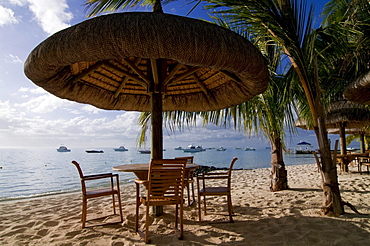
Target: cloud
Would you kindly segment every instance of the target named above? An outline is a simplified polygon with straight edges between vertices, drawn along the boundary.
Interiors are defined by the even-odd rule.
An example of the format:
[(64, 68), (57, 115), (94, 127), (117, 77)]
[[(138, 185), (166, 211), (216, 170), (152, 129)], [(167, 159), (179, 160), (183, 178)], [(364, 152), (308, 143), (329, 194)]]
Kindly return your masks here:
[(10, 63), (23, 63), (21, 59), (17, 56), (15, 55), (10, 54), (6, 56), (5, 61), (5, 62)]
[(4, 7), (0, 5), (0, 26), (3, 26), (7, 24), (14, 24), (18, 23), (18, 20), (15, 18), (14, 13), (11, 9), (7, 8)]
[(34, 15), (36, 20), (43, 30), (48, 34), (52, 34), (58, 31), (66, 28), (70, 26), (68, 23), (73, 18), (73, 14), (68, 11), (69, 7), (66, 0), (12, 0), (11, 2), (16, 5), (23, 6), (27, 5), (31, 11)]
[(14, 106), (24, 108), (29, 111), (35, 113), (49, 113), (55, 111), (56, 109), (69, 106), (73, 104), (73, 102), (63, 99), (61, 99), (51, 94), (45, 94), (40, 96), (32, 98), (28, 101), (24, 103), (18, 103)]

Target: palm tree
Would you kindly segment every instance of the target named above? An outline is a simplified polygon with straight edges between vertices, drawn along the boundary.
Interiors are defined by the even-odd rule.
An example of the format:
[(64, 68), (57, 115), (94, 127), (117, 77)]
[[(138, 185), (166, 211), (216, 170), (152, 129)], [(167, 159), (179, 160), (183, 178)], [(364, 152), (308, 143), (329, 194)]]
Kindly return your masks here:
[(311, 32), (312, 28), (313, 8), (306, 10), (306, 5), (297, 0), (209, 0), (211, 7), (217, 8), (226, 7), (227, 9), (221, 11), (231, 15), (238, 24), (249, 26), (257, 34), (265, 36), (270, 36), (275, 42), (281, 46), (289, 59), (302, 86), (311, 113), (313, 126), (317, 137), (321, 156), (322, 174), (322, 185), (324, 193), (323, 210), (323, 214), (330, 214), (339, 215), (344, 213), (343, 205), (339, 190), (336, 166), (331, 157), (329, 140), (327, 134), (325, 122), (325, 111), (324, 106), (321, 100), (322, 95), (315, 58), (316, 56), (314, 47), (314, 43), (316, 36)]

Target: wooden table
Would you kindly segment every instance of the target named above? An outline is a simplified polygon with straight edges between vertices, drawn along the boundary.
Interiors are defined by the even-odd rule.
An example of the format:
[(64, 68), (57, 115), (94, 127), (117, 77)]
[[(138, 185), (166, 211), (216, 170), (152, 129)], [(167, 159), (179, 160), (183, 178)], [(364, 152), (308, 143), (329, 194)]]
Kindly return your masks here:
[[(134, 172), (138, 179), (143, 180), (148, 180), (149, 163), (141, 163), (139, 164), (131, 164), (121, 165), (113, 167), (114, 172), (115, 171), (130, 172)], [(162, 215), (163, 213), (163, 208), (162, 206), (158, 206), (153, 208), (154, 213), (158, 216)], [(186, 170), (187, 172), (193, 170), (194, 170), (200, 166), (196, 164), (186, 164)]]
[(338, 161), (340, 166), (340, 170), (343, 172), (348, 172), (348, 167), (349, 163), (350, 163), (354, 160), (360, 157), (369, 157), (369, 154), (367, 153), (353, 153), (351, 154), (347, 154), (343, 155), (341, 154), (337, 155), (337, 161)]

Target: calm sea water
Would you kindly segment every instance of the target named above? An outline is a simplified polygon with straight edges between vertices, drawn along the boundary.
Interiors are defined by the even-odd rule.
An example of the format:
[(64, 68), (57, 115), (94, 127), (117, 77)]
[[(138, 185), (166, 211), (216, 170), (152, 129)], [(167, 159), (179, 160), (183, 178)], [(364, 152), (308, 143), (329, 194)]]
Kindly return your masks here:
[[(23, 149), (12, 149), (0, 149), (0, 201), (4, 201), (18, 199), (68, 193), (80, 191), (80, 181), (76, 168), (71, 163), (72, 160), (79, 162), (85, 174), (112, 172), (112, 166), (134, 163), (145, 163), (150, 161), (150, 155), (146, 154), (141, 154), (135, 149), (130, 149), (124, 152), (116, 152), (111, 148), (102, 148), (105, 153), (86, 153), (84, 149), (74, 149), (70, 152), (61, 153), (56, 151), (56, 148), (52, 149), (35, 148)], [(181, 150), (167, 149), (164, 153), (164, 158), (172, 158), (182, 156), (194, 155), (194, 162), (201, 165), (220, 167), (227, 167), (234, 156), (240, 158), (235, 164), (234, 168), (251, 169), (270, 167), (270, 163), (271, 157), (269, 149), (256, 149), (256, 151), (245, 151), (241, 149), (227, 148), (227, 151), (218, 151), (211, 149), (203, 152), (193, 153), (185, 153)], [(312, 155), (301, 155), (287, 154), (284, 158), (286, 165), (296, 165), (316, 163)], [(120, 177), (120, 183), (123, 184), (133, 182), (136, 176), (132, 173), (118, 172)], [(94, 183), (94, 186), (100, 186), (100, 183)]]

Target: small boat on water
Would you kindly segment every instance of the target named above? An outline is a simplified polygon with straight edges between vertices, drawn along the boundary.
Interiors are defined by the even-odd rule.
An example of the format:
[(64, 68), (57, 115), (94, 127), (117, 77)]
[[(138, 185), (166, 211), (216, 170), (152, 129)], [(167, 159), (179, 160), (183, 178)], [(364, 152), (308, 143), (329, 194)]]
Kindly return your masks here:
[(114, 151), (128, 151), (128, 149), (127, 149), (123, 146), (118, 147), (120, 148), (114, 148)]
[(182, 147), (179, 147), (175, 148), (175, 150), (183, 150), (183, 148)]
[[(140, 152), (142, 154), (151, 154), (151, 150), (147, 149), (143, 150), (139, 150), (138, 152)], [(166, 151), (166, 149), (163, 149), (163, 151)]]
[(72, 151), (65, 146), (61, 145), (57, 150), (59, 152), (69, 152)]
[(104, 153), (104, 151), (102, 150), (86, 150), (87, 153)]
[(217, 147), (217, 151), (225, 151), (227, 149), (221, 146), (218, 148)]
[(247, 147), (243, 150), (248, 151), (255, 151), (257, 149), (253, 148)]
[(311, 154), (314, 149), (313, 149), (311, 144), (307, 142), (302, 141), (298, 143), (296, 148), (295, 149), (295, 154)]
[(205, 149), (204, 149), (200, 146), (189, 145), (187, 148), (183, 149), (183, 152), (198, 152), (205, 151)]

